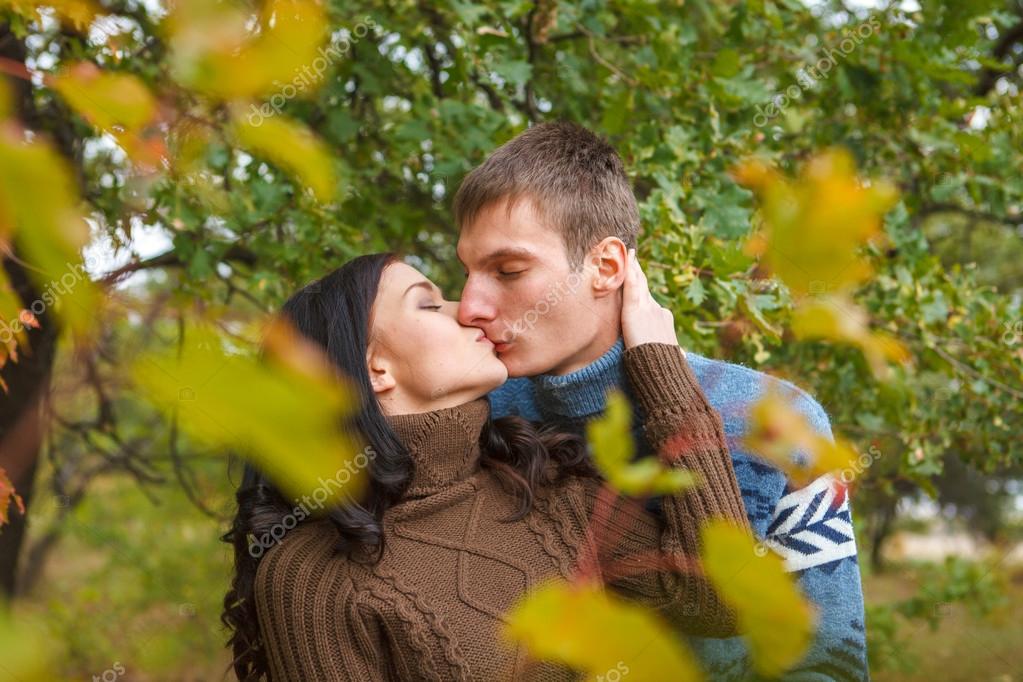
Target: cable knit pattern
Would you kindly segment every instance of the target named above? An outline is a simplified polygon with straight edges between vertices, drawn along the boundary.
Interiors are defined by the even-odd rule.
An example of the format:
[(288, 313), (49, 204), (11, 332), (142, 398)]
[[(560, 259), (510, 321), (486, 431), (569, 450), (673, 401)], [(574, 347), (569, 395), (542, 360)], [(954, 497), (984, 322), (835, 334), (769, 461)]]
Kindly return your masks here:
[[(327, 520), (312, 520), (291, 531), (260, 563), (254, 593), (273, 680), (564, 680), (577, 676), (564, 666), (530, 660), (525, 649), (507, 642), (501, 634), (508, 610), (543, 582), (571, 576), (577, 567), (601, 485), (597, 479), (574, 479), (538, 492), (532, 513), (520, 521), (505, 521), (519, 504), (489, 471), (480, 468), (480, 433), (489, 416), (489, 402), (484, 399), (436, 412), (389, 417), (391, 425), (412, 456), (416, 467), (406, 496), (384, 515), (385, 549), (381, 560), (373, 565), (336, 553), (336, 534)], [(601, 554), (601, 562), (620, 562), (634, 556), (668, 551), (683, 561), (696, 556), (700, 523), (715, 516), (749, 527), (724, 441), (720, 418), (710, 409), (681, 353), (650, 345), (631, 350), (625, 364), (634, 382), (650, 387), (639, 394), (655, 416), (645, 425), (652, 438), (663, 442), (666, 462), (692, 471), (707, 483), (701, 489), (666, 498), (663, 521), (633, 501), (618, 500), (606, 521), (607, 536), (617, 540)], [(611, 581), (612, 587), (626, 597), (655, 608), (682, 633), (727, 637), (735, 633), (735, 618), (703, 577), (650, 569)]]

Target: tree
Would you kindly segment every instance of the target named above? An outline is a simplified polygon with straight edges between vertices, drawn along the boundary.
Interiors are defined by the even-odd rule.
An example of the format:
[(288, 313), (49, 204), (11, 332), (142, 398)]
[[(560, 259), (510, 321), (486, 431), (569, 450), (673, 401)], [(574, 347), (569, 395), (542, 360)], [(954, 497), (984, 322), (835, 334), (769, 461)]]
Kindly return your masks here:
[[(640, 199), (644, 230), (640, 249), (656, 293), (674, 309), (686, 348), (751, 364), (809, 387), (831, 415), (836, 430), (872, 456), (859, 460), (857, 508), (879, 560), (898, 498), (934, 490), (949, 454), (988, 475), (1018, 469), (1023, 385), (1023, 329), (1018, 276), (997, 252), (1017, 248), (1021, 227), (1023, 123), (1019, 101), (1023, 8), (1010, 1), (926, 2), (909, 12), (894, 3), (855, 12), (836, 0), (810, 8), (788, 2), (701, 0), (670, 6), (648, 3), (308, 3), (289, 0), (241, 5), (183, 1), (155, 13), (133, 0), (58, 3), (4, 2), (1, 66), (17, 106), (5, 116), (20, 123), (3, 154), (24, 138), (58, 151), (77, 196), (68, 202), (90, 223), (92, 238), (130, 249), (133, 234), (150, 227), (167, 236), (168, 250), (96, 276), (108, 302), (79, 308), (90, 287), (77, 285), (56, 307), (66, 331), (61, 353), (97, 319), (119, 331), (80, 349), (63, 381), (93, 387), (76, 412), (90, 417), (46, 421), (55, 466), (83, 475), (70, 498), (86, 494), (91, 476), (119, 470), (146, 482), (148, 450), (122, 418), (133, 402), (124, 367), (137, 350), (175, 348), (204, 310), (220, 314), (220, 332), (231, 338), (305, 282), (358, 253), (388, 249), (407, 253), (454, 296), (460, 284), (449, 201), (463, 174), (530, 121), (573, 119), (609, 136), (625, 158)], [(901, 196), (883, 225), (887, 240), (863, 247), (876, 276), (859, 284), (854, 296), (873, 329), (896, 336), (914, 362), (879, 382), (861, 350), (798, 337), (791, 331), (797, 298), (743, 247), (762, 220), (751, 193), (731, 175), (738, 161), (754, 155), (791, 172), (821, 148), (848, 148), (866, 177), (888, 177)], [(2, 402), (3, 467), (13, 472), (9, 435), (45, 387), (58, 337), (49, 305), (0, 373), (8, 387)], [(0, 305), (8, 325), (59, 279), (70, 255), (39, 268), (26, 230), (9, 231), (0, 208), (0, 240), (8, 246), (4, 280), (18, 296)], [(200, 448), (171, 421), (152, 435), (185, 464)], [(17, 513), (2, 534), (5, 590), (11, 591), (23, 516)], [(13, 483), (29, 505), (36, 449), (30, 447)], [(78, 252), (58, 231), (39, 230), (56, 254)], [(827, 296), (836, 285), (826, 277), (812, 283), (810, 294)], [(983, 235), (984, 253), (948, 247)]]

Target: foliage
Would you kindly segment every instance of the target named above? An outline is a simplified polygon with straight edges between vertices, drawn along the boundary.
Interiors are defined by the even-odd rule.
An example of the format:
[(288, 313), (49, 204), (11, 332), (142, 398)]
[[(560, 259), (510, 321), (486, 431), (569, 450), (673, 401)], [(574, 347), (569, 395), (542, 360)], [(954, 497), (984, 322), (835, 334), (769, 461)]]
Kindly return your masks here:
[[(1018, 469), (1023, 457), (1017, 435), (1023, 426), (1023, 325), (1018, 260), (1023, 190), (1023, 118), (1020, 114), (1020, 9), (1006, 0), (921, 1), (918, 11), (894, 3), (855, 13), (836, 1), (807, 6), (791, 2), (704, 0), (683, 3), (609, 2), (390, 3), (269, 1), (265, 3), (179, 2), (153, 12), (133, 1), (3, 0), (0, 10), (29, 52), (24, 65), (4, 63), (4, 73), (28, 75), (37, 117), (17, 123), (5, 96), (0, 131), (0, 241), (32, 266), (36, 282), (91, 361), (66, 379), (96, 393), (97, 418), (56, 425), (50, 443), (83, 442), (49, 453), (60, 471), (102, 443), (106, 469), (138, 476), (136, 435), (195, 454), (199, 446), (178, 433), (174, 420), (152, 429), (126, 377), (139, 353), (174, 353), (190, 324), (209, 324), (252, 358), (252, 344), (235, 338), (302, 284), (359, 252), (401, 250), (455, 296), (460, 284), (449, 201), (463, 174), (532, 120), (573, 119), (608, 135), (624, 157), (641, 202), (643, 257), (654, 292), (674, 310), (686, 349), (748, 363), (810, 388), (853, 447), (878, 453), (857, 468), (856, 513), (867, 522), (901, 497), (933, 491), (949, 455), (988, 475)], [(874, 216), (894, 201), (880, 228), (857, 232), (853, 275), (824, 258), (813, 280), (785, 277), (770, 252), (745, 247), (758, 228), (785, 225), (763, 195), (760, 215), (735, 163), (754, 156), (780, 181), (814, 165), (813, 152), (841, 145), (868, 178), (887, 178), (899, 193), (875, 197)], [(141, 256), (100, 283), (80, 280), (55, 296), (53, 284), (81, 266), (88, 225), (94, 240), (130, 250), (134, 236), (149, 228), (166, 236), (167, 251)], [(793, 244), (829, 246), (845, 203), (825, 199), (819, 233), (784, 232)], [(32, 326), (32, 311), (0, 280), (0, 312), (7, 327)], [(5, 333), (1, 361), (15, 361), (24, 336)], [(843, 299), (821, 302), (819, 281), (841, 282)], [(848, 193), (874, 194), (876, 185), (857, 180)], [(103, 326), (119, 328), (114, 347), (104, 346)], [(821, 202), (807, 184), (779, 184)], [(71, 390), (71, 408), (87, 402)]]
[[(1006, 596), (1004, 568), (992, 561), (976, 562), (950, 557), (941, 565), (924, 565), (903, 572), (917, 584), (915, 595), (883, 603), (868, 604), (867, 609), (871, 627), (868, 631), (868, 645), (875, 660), (873, 664), (878, 670), (889, 670), (904, 674), (913, 671), (920, 663), (910, 651), (900, 623), (920, 621), (912, 631), (913, 639), (919, 639), (924, 624), (931, 633), (937, 630), (941, 623), (950, 619), (956, 606), (962, 607), (976, 619), (1003, 611), (1002, 618), (1013, 619)], [(981, 639), (975, 636), (968, 639), (975, 642)], [(974, 626), (968, 623), (965, 628), (970, 629)]]

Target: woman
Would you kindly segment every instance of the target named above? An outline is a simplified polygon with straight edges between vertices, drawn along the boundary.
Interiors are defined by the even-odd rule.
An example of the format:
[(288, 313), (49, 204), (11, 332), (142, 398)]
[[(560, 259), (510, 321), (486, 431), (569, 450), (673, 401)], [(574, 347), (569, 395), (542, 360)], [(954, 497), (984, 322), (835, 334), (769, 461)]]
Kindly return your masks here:
[[(601, 483), (590, 467), (582, 442), (573, 436), (542, 432), (517, 417), (491, 421), (485, 395), (507, 379), (506, 371), (483, 332), (456, 323), (456, 303), (443, 300), (437, 288), (414, 269), (386, 254), (359, 257), (291, 297), (283, 311), (301, 333), (319, 345), (360, 391), (364, 406), (351, 426), (376, 453), (368, 467), (368, 492), (360, 502), (299, 525), (257, 561), (248, 552), (246, 537), (261, 537), (292, 507), (273, 487), (249, 469), (238, 493), (239, 511), (229, 539), (236, 549), (236, 576), (225, 602), (224, 622), (233, 630), (234, 669), (240, 679), (307, 680), (466, 679), (573, 679), (572, 672), (560, 666), (529, 661), (524, 650), (501, 640), (502, 616), (524, 595), (546, 579), (569, 578), (586, 556), (590, 520)], [(681, 563), (697, 554), (700, 522), (716, 515), (748, 528), (718, 415), (709, 407), (678, 346), (645, 342), (626, 351), (626, 371), (647, 418), (647, 439), (672, 465), (697, 472), (704, 485), (664, 500), (662, 522), (634, 503), (615, 505), (602, 531), (614, 544), (601, 553), (601, 564), (662, 550)], [(705, 636), (734, 635), (735, 618), (701, 576), (646, 570), (611, 580), (619, 593), (660, 610), (680, 631)]]

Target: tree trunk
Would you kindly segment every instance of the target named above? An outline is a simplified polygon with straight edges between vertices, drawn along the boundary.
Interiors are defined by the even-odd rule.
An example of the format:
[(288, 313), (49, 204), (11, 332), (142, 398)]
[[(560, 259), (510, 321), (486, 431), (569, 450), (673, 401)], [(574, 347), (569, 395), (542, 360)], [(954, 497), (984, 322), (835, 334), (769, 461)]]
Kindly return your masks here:
[[(15, 594), (17, 566), (26, 530), (26, 517), (33, 495), (34, 481), (41, 449), (43, 429), (43, 405), (48, 393), (59, 333), (57, 322), (50, 309), (40, 309), (40, 292), (20, 262), (15, 252), (0, 259), (10, 285), (25, 308), (30, 308), (38, 300), (34, 314), (40, 328), (27, 330), (27, 345), (18, 347), (18, 363), (8, 361), (0, 371), (0, 376), (7, 385), (7, 392), (0, 390), (0, 464), (7, 472), (15, 489), (25, 502), (26, 516), (12, 510), (9, 523), (0, 528), (0, 589), (8, 599)], [(23, 125), (39, 122), (30, 83), (21, 79), (12, 78), (7, 80), (15, 101), (17, 113)], [(0, 24), (0, 57), (24, 64), (27, 53), (24, 44), (11, 32), (6, 24)], [(58, 145), (65, 154), (69, 149), (58, 141)], [(15, 320), (1, 320), (4, 325), (11, 325)], [(8, 328), (0, 327), (6, 335)]]
[[(7, 393), (0, 391), (0, 464), (7, 472), (15, 489), (24, 501), (26, 516), (12, 510), (8, 524), (0, 528), (0, 589), (8, 599), (15, 594), (18, 559), (22, 548), (26, 527), (26, 517), (33, 495), (33, 487), (42, 443), (43, 425), (43, 403), (48, 392), (57, 343), (58, 333), (56, 321), (48, 310), (36, 316), (41, 328), (28, 330), (28, 347), (19, 347), (19, 362), (9, 362), (0, 370), (0, 374), (7, 385)], [(38, 298), (38, 292), (29, 280), (23, 267), (13, 260), (4, 258), (3, 265), (9, 280), (26, 309)]]
[(873, 572), (878, 573), (884, 571), (883, 548), (886, 541), (890, 536), (896, 513), (898, 498), (894, 497), (886, 500), (881, 508), (877, 511), (870, 538), (870, 564)]

